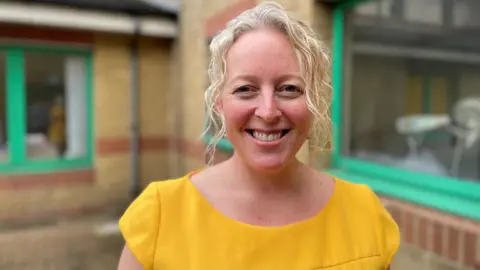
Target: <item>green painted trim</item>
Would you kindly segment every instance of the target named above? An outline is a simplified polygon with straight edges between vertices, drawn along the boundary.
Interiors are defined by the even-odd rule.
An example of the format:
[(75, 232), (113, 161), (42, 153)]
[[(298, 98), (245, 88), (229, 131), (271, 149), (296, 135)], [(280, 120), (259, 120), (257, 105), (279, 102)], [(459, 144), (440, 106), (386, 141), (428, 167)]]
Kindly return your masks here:
[(72, 170), (87, 169), (91, 169), (92, 167), (91, 161), (87, 158), (78, 158), (80, 159), (64, 160), (60, 159), (46, 160), (31, 160), (28, 162), (14, 166), (10, 164), (0, 164), (0, 174), (17, 175), (33, 174), (42, 173), (48, 173), (60, 171)]
[(480, 185), (476, 183), (468, 181), (442, 176), (436, 176), (428, 173), (414, 172), (375, 163), (349, 158), (343, 158), (341, 164), (342, 169), (354, 172), (358, 174), (379, 178), (383, 178), (390, 182), (396, 182), (415, 187), (440, 193), (451, 196), (472, 200), (476, 200), (480, 202)]
[(333, 29), (332, 52), (332, 128), (333, 150), (331, 160), (333, 167), (338, 167), (341, 158), (342, 144), (342, 117), (343, 97), (342, 92), (343, 88), (343, 49), (344, 27), (344, 13), (342, 9), (338, 8), (334, 10), (333, 17)]
[[(0, 164), (0, 173), (5, 174), (23, 174), (46, 173), (56, 171), (91, 168), (93, 163), (95, 150), (94, 143), (93, 129), (94, 123), (93, 84), (93, 58), (91, 53), (88, 49), (68, 48), (59, 48), (55, 46), (47, 47), (43, 47), (23, 45), (15, 46), (1, 44), (0, 50), (5, 51), (7, 56), (6, 66), (7, 114), (8, 137), (10, 160), (8, 163)], [(87, 152), (86, 156), (69, 160), (60, 158), (56, 159), (29, 160), (26, 156), (25, 134), (26, 132), (26, 102), (25, 71), (24, 52), (38, 52), (46, 54), (54, 54), (71, 55), (84, 57), (86, 66), (86, 72), (85, 76), (86, 84), (86, 100), (87, 102), (86, 114), (87, 129), (86, 127), (87, 148)]]
[(18, 49), (7, 50), (6, 63), (6, 72), (7, 114), (7, 119), (6, 123), (8, 128), (8, 149), (10, 157), (10, 165), (21, 164), (25, 162), (26, 158), (25, 136), (24, 136), (26, 127), (25, 122), (26, 113), (25, 110), (26, 104), (24, 88), (25, 88), (25, 80), (24, 67), (25, 67), (23, 50)]
[[(401, 200), (421, 205), (466, 218), (478, 221), (480, 221), (480, 200), (470, 200), (462, 198), (458, 198), (452, 197), (446, 194), (439, 193), (434, 191), (407, 185), (403, 183), (380, 177), (381, 178), (374, 177), (338, 169), (333, 169), (328, 172), (333, 176), (355, 183), (365, 184), (372, 188), (377, 193)], [(424, 181), (421, 177), (420, 179), (413, 179), (419, 182)]]
[(87, 155), (86, 157), (89, 162), (90, 167), (93, 164), (94, 160), (95, 147), (94, 138), (94, 80), (93, 82), (94, 74), (94, 68), (93, 57), (91, 53), (86, 56), (86, 100), (87, 104), (86, 113), (87, 113), (86, 118), (86, 129), (87, 135), (86, 133), (87, 143)]
[(234, 152), (234, 148), (230, 141), (228, 139), (224, 138), (222, 138), (217, 144), (218, 149), (219, 149), (226, 152)]
[(333, 11), (332, 50), (332, 130), (333, 150), (331, 156), (331, 165), (335, 168), (339, 166), (342, 154), (342, 144), (343, 116), (342, 112), (343, 104), (343, 60), (344, 47), (343, 47), (345, 31), (345, 14), (346, 10), (353, 7), (358, 4), (370, 0), (346, 0), (335, 6)]
[(344, 10), (353, 8), (358, 5), (364, 2), (370, 1), (374, 1), (372, 0), (343, 0), (341, 3), (335, 6), (335, 9), (342, 9)]
[[(234, 152), (234, 148), (230, 141), (227, 139), (226, 138), (222, 138), (216, 145), (216, 148), (224, 152), (230, 152), (228, 153)], [(203, 142), (206, 144), (210, 143), (213, 139), (213, 136), (208, 134), (203, 137)]]
[(35, 45), (17, 44), (14, 43), (10, 44), (0, 44), (0, 50), (20, 50), (26, 52), (34, 52), (54, 54), (60, 54), (64, 55), (65, 54), (81, 56), (85, 56), (91, 55), (91, 49), (87, 48), (82, 48), (68, 47), (56, 45), (52, 45), (44, 46)]

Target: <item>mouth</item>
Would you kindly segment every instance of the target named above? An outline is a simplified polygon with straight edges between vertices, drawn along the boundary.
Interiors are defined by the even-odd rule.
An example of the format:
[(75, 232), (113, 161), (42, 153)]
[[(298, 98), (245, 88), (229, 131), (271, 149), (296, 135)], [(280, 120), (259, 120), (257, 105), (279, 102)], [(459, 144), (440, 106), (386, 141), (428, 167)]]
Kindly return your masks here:
[(279, 140), (286, 135), (292, 130), (290, 129), (286, 129), (274, 131), (264, 132), (266, 131), (261, 131), (250, 129), (246, 129), (245, 132), (246, 132), (255, 139), (262, 142), (274, 142)]

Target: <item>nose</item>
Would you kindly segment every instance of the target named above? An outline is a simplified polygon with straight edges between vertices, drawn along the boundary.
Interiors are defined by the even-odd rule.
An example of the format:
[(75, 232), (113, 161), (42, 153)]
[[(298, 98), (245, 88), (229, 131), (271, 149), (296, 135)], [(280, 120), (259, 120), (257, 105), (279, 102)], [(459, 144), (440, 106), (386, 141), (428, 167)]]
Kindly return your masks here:
[(255, 116), (256, 116), (269, 123), (277, 121), (280, 117), (282, 112), (278, 109), (275, 97), (274, 96), (274, 91), (261, 91), (262, 93), (255, 111)]

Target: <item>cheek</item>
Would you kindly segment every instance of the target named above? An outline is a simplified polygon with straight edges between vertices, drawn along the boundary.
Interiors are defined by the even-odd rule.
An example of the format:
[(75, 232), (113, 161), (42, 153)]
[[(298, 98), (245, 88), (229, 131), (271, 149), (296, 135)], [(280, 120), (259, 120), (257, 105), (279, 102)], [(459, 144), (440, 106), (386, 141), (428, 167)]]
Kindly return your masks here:
[(312, 114), (304, 102), (300, 102), (296, 104), (292, 104), (292, 106), (290, 106), (284, 111), (288, 114), (287, 115), (288, 118), (297, 129), (298, 130), (302, 130), (302, 132), (308, 133), (309, 130), (311, 126), (313, 120), (313, 116)]
[(237, 129), (242, 127), (247, 124), (250, 118), (252, 109), (244, 104), (239, 104), (242, 102), (234, 101), (224, 101), (223, 112), (227, 129)]

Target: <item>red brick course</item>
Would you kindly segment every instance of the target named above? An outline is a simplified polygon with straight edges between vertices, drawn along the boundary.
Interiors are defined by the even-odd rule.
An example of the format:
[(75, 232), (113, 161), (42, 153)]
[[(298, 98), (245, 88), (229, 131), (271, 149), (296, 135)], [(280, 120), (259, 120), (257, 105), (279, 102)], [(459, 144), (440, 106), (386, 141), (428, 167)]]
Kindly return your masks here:
[(417, 247), (421, 250), (435, 255), (442, 260), (448, 261), (456, 265), (473, 269), (480, 269), (480, 222), (461, 218), (444, 213), (435, 210), (422, 207), (390, 198), (382, 197), (382, 199), (399, 226), (402, 234), (402, 244)]

